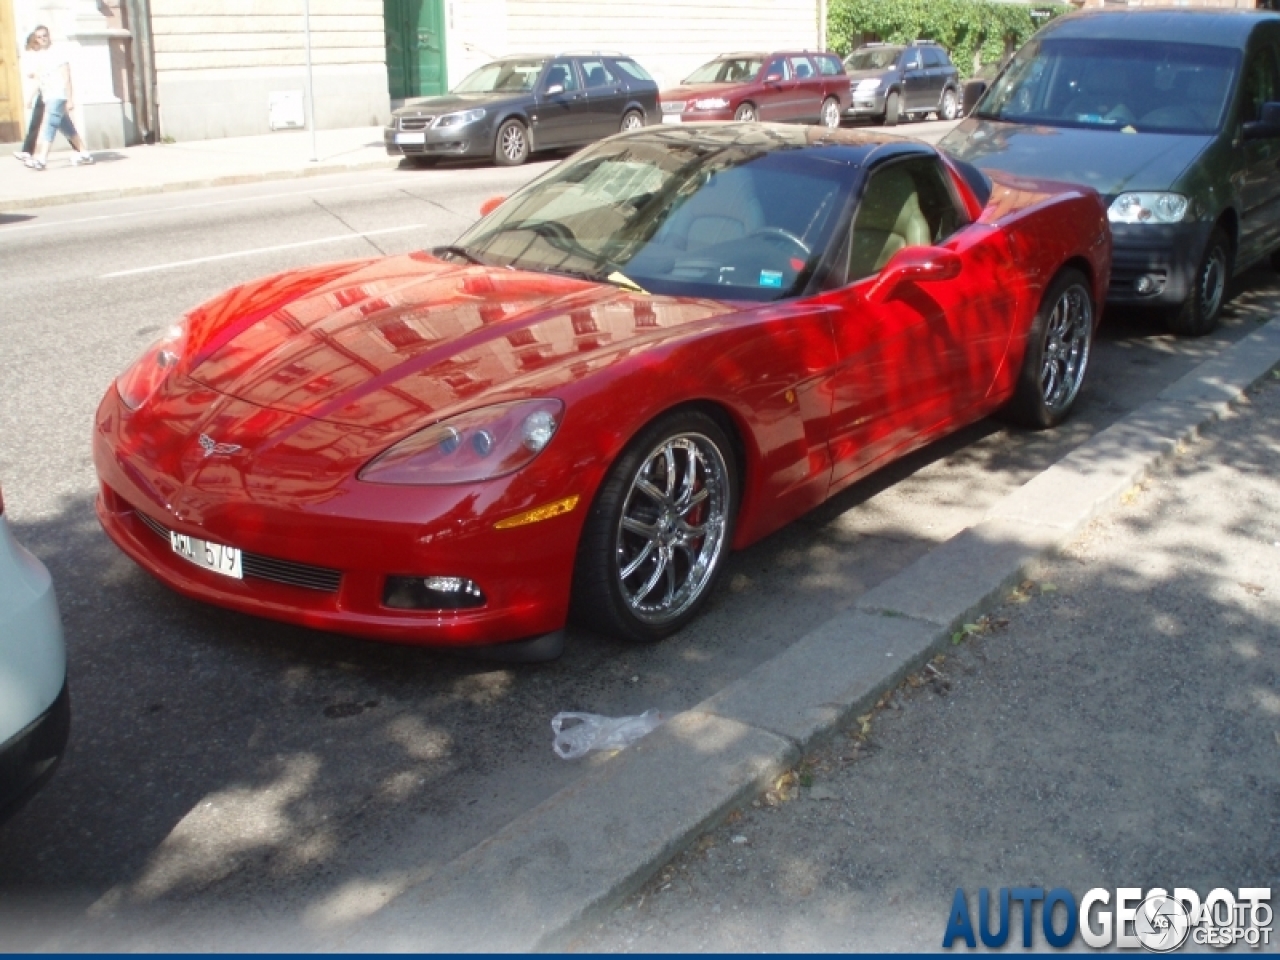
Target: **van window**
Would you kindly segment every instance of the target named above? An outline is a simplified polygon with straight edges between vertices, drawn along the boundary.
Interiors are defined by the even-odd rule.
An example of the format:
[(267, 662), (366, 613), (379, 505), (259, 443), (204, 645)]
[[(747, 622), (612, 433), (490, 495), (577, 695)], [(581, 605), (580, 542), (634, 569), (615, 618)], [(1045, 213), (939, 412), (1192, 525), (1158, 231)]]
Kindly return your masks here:
[(821, 74), (829, 76), (840, 75), (843, 71), (842, 66), (839, 60), (833, 56), (825, 55), (819, 55), (814, 57)]
[(618, 59), (613, 62), (615, 66), (635, 79), (649, 81), (653, 80), (652, 76), (641, 66), (637, 62), (627, 59)]
[(1280, 101), (1280, 79), (1278, 81), (1274, 50), (1267, 44), (1259, 49), (1250, 57), (1245, 69), (1243, 94), (1241, 108), (1241, 122), (1252, 122), (1260, 120), (1262, 107), (1264, 103)]
[(1067, 127), (1095, 127), (1129, 132), (1212, 133), (1221, 125), (1229, 96), (1240, 68), (1240, 52), (1233, 48), (1157, 41), (1065, 38), (1050, 38), (1029, 44), (1020, 51), (979, 104), (975, 114), (984, 118)]

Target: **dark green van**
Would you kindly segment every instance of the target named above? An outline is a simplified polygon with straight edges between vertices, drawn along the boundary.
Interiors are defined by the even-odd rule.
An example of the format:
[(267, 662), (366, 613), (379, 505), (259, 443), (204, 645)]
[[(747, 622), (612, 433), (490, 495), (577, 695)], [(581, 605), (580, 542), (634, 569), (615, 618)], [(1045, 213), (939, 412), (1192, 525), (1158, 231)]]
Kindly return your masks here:
[(1280, 15), (1263, 11), (1168, 9), (1081, 12), (1057, 19), (1038, 32), (1003, 69), (969, 117), (940, 143), (943, 149), (982, 168), (1088, 184), (1106, 198), (1114, 241), (1113, 268), (1108, 303), (1164, 306), (1171, 331), (1198, 336), (1215, 328), (1231, 276), (1268, 256), (1280, 266)]

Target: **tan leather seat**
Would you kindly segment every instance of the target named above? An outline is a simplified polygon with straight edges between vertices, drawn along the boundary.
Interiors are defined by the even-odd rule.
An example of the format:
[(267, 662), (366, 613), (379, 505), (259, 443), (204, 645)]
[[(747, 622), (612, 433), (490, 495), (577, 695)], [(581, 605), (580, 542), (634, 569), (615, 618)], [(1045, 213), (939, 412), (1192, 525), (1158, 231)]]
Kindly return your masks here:
[(848, 280), (852, 282), (880, 271), (894, 254), (907, 247), (929, 245), (932, 241), (932, 231), (920, 207), (915, 184), (909, 172), (899, 167), (889, 167), (873, 175), (856, 217), (851, 244)]
[(733, 168), (719, 173), (675, 212), (661, 232), (659, 239), (690, 251), (747, 236), (765, 226), (765, 217), (756, 196), (753, 178), (745, 168)]

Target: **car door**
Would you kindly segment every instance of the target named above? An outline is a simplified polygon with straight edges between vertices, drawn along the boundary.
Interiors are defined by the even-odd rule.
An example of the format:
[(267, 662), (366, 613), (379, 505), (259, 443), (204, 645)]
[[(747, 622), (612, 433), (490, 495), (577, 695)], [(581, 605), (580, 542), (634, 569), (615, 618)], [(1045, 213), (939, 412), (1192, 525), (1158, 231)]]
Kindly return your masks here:
[(928, 78), (925, 69), (920, 48), (913, 46), (905, 48), (899, 59), (902, 90), (902, 108), (904, 112), (925, 109), (928, 97)]
[[(873, 170), (863, 192), (849, 238), (847, 284), (833, 295), (842, 312), (833, 329), (839, 363), (831, 383), (833, 402), (830, 441), (834, 486), (843, 486), (878, 462), (906, 451), (971, 414), (990, 392), (1009, 344), (1015, 284), (1009, 282), (1010, 254), (1003, 232), (968, 227), (948, 177), (934, 156), (896, 160)], [(897, 252), (912, 247), (941, 246), (959, 257), (960, 273), (952, 279), (904, 283), (882, 301), (874, 289)]]
[[(1266, 253), (1280, 238), (1280, 138), (1244, 139), (1241, 144), (1239, 168), (1235, 175), (1238, 193), (1241, 199), (1240, 244), (1237, 260), (1248, 262)], [(1256, 45), (1246, 60), (1238, 111), (1237, 130), (1243, 124), (1260, 120), (1263, 103), (1280, 101), (1280, 75), (1274, 46), (1268, 41)]]
[(760, 74), (761, 80), (756, 92), (752, 94), (752, 99), (758, 99), (757, 110), (759, 119), (767, 121), (783, 121), (792, 119), (794, 114), (795, 80), (790, 67), (785, 57), (776, 57), (769, 60)]
[(590, 140), (588, 113), (588, 101), (579, 78), (576, 65), (571, 58), (559, 58), (549, 63), (538, 86), (535, 136), (538, 149), (574, 144)]
[(940, 104), (941, 97), (946, 80), (946, 72), (944, 58), (940, 50), (934, 47), (923, 47), (921, 51), (927, 79), (927, 88), (926, 98), (921, 108), (936, 107)]
[(578, 62), (584, 85), (587, 101), (587, 130), (592, 140), (603, 138), (619, 131), (627, 95), (620, 78), (615, 75), (602, 57), (583, 57)]
[(791, 119), (809, 122), (816, 122), (820, 114), (820, 110), (823, 99), (823, 80), (819, 71), (808, 56), (800, 55), (788, 56), (788, 63), (795, 78), (794, 98)]

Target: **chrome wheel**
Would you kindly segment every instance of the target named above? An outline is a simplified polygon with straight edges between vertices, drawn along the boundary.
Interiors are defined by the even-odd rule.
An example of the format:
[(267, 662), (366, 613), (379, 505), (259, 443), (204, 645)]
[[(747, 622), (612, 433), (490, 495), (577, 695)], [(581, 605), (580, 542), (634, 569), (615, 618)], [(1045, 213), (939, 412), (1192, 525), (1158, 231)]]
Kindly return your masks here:
[(643, 119), (639, 113), (633, 111), (628, 113), (623, 117), (620, 130), (626, 132), (641, 129), (644, 125)]
[(530, 144), (528, 132), (520, 120), (512, 119), (503, 123), (497, 134), (494, 154), (494, 158), (497, 163), (504, 166), (513, 166), (522, 164), (528, 157), (530, 150)]
[(840, 122), (840, 110), (838, 102), (834, 98), (829, 98), (823, 103), (821, 111), (821, 124), (827, 128), (833, 129), (839, 126)]
[(949, 89), (944, 92), (939, 112), (939, 120), (950, 121), (955, 119), (958, 112), (956, 93)]
[(660, 627), (680, 618), (699, 599), (715, 573), (727, 539), (730, 492), (729, 469), (719, 447), (706, 436), (698, 433), (680, 433), (664, 440), (648, 454), (633, 477), (624, 500), (616, 533), (614, 576), (628, 610), (636, 619), (650, 626)]
[(745, 103), (738, 107), (735, 113), (735, 120), (746, 122), (751, 122), (757, 119), (755, 108), (751, 104)]
[(1069, 408), (1080, 388), (1088, 363), (1093, 327), (1092, 305), (1088, 291), (1078, 284), (1073, 284), (1061, 292), (1046, 322), (1040, 377), (1041, 396), (1044, 404), (1050, 414), (1056, 414)]

